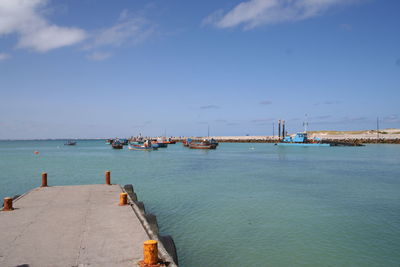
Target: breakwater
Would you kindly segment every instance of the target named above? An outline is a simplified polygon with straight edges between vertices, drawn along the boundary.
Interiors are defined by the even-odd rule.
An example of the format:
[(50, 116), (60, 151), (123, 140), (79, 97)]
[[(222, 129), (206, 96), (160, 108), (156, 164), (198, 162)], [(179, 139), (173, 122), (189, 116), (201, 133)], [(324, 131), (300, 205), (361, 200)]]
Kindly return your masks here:
[[(351, 138), (340, 137), (336, 138), (322, 138), (323, 143), (330, 143), (345, 144), (349, 145), (354, 144), (354, 145), (361, 144), (377, 144), (375, 143), (384, 144), (400, 144), (400, 137), (398, 138)], [(244, 136), (236, 137), (222, 137), (215, 136), (211, 137), (188, 137), (195, 141), (201, 141), (207, 138), (212, 138), (219, 142), (224, 143), (275, 143), (281, 140), (277, 137), (268, 137), (270, 136), (262, 137), (252, 137), (254, 136), (248, 137)], [(172, 138), (174, 141), (181, 142), (187, 138), (177, 137), (176, 138)]]

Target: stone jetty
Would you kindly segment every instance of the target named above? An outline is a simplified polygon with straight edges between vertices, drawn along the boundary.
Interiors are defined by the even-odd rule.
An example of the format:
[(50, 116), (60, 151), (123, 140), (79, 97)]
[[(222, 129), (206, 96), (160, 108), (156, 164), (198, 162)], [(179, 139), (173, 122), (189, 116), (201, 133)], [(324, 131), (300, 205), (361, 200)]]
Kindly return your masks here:
[[(0, 266), (99, 266), (166, 266), (173, 267), (177, 266), (170, 253), (176, 255), (176, 251), (171, 251), (171, 239), (159, 237), (156, 221), (148, 222), (144, 211), (143, 204), (138, 202), (132, 186), (126, 186), (130, 192), (126, 192), (120, 185), (111, 184), (110, 173), (106, 173), (106, 184), (69, 186), (47, 186), (47, 174), (42, 174), (42, 186), (14, 199), (10, 198), (4, 199), (4, 206), (0, 212)], [(166, 246), (163, 245), (163, 240), (167, 240)]]

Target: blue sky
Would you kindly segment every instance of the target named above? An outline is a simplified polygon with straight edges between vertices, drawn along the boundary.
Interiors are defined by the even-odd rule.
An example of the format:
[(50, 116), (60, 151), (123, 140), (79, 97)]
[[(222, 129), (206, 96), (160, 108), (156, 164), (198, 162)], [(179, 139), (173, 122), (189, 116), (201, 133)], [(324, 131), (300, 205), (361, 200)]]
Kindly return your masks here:
[(379, 115), (381, 127), (400, 127), (400, 21), (399, 16), (400, 2), (396, 0), (307, 0), (186, 1), (168, 0), (151, 1), (37, 0), (0, 0), (0, 139), (17, 138), (80, 138), (127, 136), (139, 134), (156, 135), (206, 135), (209, 124), (212, 135), (272, 135), (272, 123), (285, 118), (289, 132), (301, 131), (304, 118), (307, 113), (311, 130), (333, 130), (374, 129)]

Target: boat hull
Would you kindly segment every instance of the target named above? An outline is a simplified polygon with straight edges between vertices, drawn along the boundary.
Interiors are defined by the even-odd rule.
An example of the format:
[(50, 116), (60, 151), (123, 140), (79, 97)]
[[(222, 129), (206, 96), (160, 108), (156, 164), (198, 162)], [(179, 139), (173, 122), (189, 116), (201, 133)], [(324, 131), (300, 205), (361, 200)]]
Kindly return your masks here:
[(159, 147), (149, 147), (139, 146), (131, 145), (127, 147), (129, 148), (127, 149), (132, 150), (148, 151), (156, 150)]
[(157, 143), (160, 148), (165, 148), (169, 145), (167, 143)]
[(332, 145), (328, 143), (275, 143), (275, 145), (282, 146), (300, 146), (317, 147), (328, 147)]
[(216, 149), (216, 145), (209, 145), (195, 144), (191, 144), (190, 143), (189, 148), (194, 149)]

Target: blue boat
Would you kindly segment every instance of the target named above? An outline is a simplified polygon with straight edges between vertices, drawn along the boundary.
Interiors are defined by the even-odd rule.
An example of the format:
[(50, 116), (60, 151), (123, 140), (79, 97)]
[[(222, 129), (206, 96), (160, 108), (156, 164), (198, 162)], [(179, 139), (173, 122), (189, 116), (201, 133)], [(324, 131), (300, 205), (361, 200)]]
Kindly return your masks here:
[(284, 146), (331, 146), (331, 144), (329, 143), (323, 143), (321, 139), (317, 138), (313, 138), (309, 139), (308, 136), (307, 132), (299, 132), (293, 137), (289, 136), (285, 136), (280, 143), (275, 143), (275, 145)]

